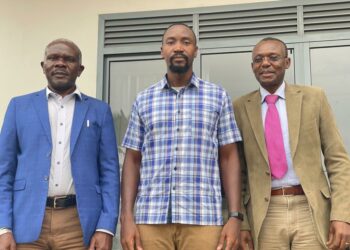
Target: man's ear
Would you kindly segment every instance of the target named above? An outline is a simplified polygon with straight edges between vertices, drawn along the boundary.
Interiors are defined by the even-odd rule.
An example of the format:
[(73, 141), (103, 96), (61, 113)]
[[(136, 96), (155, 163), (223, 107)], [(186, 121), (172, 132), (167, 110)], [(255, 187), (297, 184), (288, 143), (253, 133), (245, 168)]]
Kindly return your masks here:
[(291, 59), (288, 57), (286, 58), (285, 59), (285, 69), (288, 69), (290, 67), (291, 63)]
[(43, 71), (44, 73), (44, 62), (42, 61), (41, 60), (40, 64)]
[(161, 46), (160, 49), (160, 54), (163, 59), (164, 59), (163, 52), (163, 46)]
[(195, 59), (197, 57), (198, 51), (198, 46), (196, 46), (194, 57)]
[(78, 75), (79, 78), (81, 74), (84, 70), (86, 68), (82, 65), (80, 65), (80, 69)]

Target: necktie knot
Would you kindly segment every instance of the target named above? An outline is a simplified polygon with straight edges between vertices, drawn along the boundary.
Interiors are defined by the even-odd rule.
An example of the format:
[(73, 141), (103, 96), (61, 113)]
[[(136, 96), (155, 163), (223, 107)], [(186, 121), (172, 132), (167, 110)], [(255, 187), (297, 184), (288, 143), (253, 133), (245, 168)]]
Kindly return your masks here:
[(265, 100), (267, 104), (275, 104), (277, 101), (279, 97), (278, 95), (267, 95), (265, 98)]

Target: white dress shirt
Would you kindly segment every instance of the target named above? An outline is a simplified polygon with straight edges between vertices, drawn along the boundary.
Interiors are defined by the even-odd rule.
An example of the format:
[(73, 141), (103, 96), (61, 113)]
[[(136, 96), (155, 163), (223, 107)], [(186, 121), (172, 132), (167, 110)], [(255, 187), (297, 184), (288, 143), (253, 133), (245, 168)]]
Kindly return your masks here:
[[(279, 88), (278, 88), (274, 94), (280, 96), (275, 104), (278, 111), (280, 119), (283, 139), (284, 146), (286, 154), (286, 158), (288, 167), (287, 173), (280, 179), (272, 178), (272, 188), (276, 188), (281, 187), (299, 185), (300, 182), (294, 171), (289, 140), (288, 123), (285, 94), (285, 82), (283, 82)], [(262, 121), (265, 128), (265, 119), (268, 106), (265, 101), (265, 97), (271, 94), (267, 90), (260, 86), (261, 101), (262, 105)]]
[(75, 194), (75, 192), (72, 175), (70, 157), (70, 139), (75, 103), (75, 98), (77, 97), (81, 99), (81, 92), (77, 89), (72, 93), (63, 97), (53, 92), (48, 88), (46, 88), (46, 93), (48, 101), (48, 108), (51, 131), (52, 144), (51, 163), (48, 196), (58, 196), (71, 194)]

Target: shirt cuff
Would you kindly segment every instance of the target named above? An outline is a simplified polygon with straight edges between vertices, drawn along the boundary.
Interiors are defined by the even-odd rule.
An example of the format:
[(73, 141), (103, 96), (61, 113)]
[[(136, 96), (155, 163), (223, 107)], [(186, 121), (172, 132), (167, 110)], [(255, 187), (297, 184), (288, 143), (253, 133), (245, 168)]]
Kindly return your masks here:
[(11, 233), (13, 232), (9, 229), (5, 228), (0, 228), (0, 235), (2, 235), (6, 233)]
[(101, 232), (106, 233), (114, 237), (114, 234), (111, 232), (107, 230), (103, 229), (96, 229), (96, 232)]

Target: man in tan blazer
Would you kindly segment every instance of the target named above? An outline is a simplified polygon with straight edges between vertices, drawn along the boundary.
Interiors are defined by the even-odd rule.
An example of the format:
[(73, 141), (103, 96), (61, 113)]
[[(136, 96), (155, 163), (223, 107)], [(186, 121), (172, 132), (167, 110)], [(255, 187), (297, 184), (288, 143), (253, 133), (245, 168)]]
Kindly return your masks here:
[[(314, 87), (291, 85), (284, 83), (284, 72), (290, 65), (287, 48), (284, 42), (274, 38), (265, 38), (254, 47), (252, 55), (252, 69), (260, 85), (260, 89), (239, 98), (234, 103), (235, 116), (243, 138), (243, 143), (240, 148), (243, 172), (243, 198), (245, 219), (241, 229), (241, 249), (253, 249), (253, 241), (255, 249), (269, 250), (276, 249), (280, 250), (291, 249), (295, 250), (344, 249), (350, 245), (350, 161), (338, 130), (330, 107), (323, 91)], [(265, 97), (272, 94), (277, 95), (276, 107), (279, 115), (282, 146), (284, 150), (285, 168), (282, 175), (277, 177), (270, 168), (272, 159), (268, 149), (265, 133), (265, 120), (270, 107), (265, 101)], [(323, 153), (326, 172), (322, 167), (322, 155)], [(275, 135), (275, 141), (279, 136)]]

